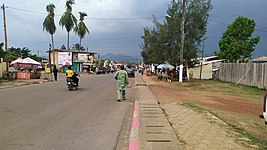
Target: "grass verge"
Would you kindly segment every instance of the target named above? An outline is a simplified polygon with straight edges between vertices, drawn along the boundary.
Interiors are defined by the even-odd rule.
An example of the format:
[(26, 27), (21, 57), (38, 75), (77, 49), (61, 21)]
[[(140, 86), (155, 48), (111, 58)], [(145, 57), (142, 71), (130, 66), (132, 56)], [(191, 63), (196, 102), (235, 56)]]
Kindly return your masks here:
[(183, 106), (194, 110), (200, 113), (208, 112), (213, 115), (227, 123), (235, 132), (239, 133), (241, 137), (244, 137), (250, 140), (250, 141), (247, 142), (251, 145), (255, 145), (260, 146), (258, 147), (262, 150), (267, 150), (267, 141), (265, 141), (256, 137), (254, 134), (244, 130), (244, 129), (241, 128), (234, 125), (230, 124), (229, 123), (225, 121), (216, 114), (210, 111), (199, 106), (192, 103), (182, 103), (184, 104), (180, 104)]

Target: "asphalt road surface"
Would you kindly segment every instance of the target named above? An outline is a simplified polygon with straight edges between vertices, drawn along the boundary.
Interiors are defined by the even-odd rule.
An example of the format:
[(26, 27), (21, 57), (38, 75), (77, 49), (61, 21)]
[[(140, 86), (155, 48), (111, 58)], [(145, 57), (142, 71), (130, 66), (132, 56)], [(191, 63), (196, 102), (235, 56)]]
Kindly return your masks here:
[(113, 78), (113, 75), (98, 75), (96, 76), (82, 76), (80, 79), (80, 88), (77, 90), (69, 91), (63, 78), (56, 82), (25, 86), (0, 90), (0, 150), (109, 150), (118, 149), (118, 145), (127, 143), (127, 136), (129, 131), (124, 131), (130, 128), (129, 123), (125, 123), (125, 120), (129, 120), (132, 109), (133, 102), (135, 98), (135, 90), (132, 86), (133, 79), (130, 79), (130, 87), (127, 91), (127, 101), (116, 102), (116, 82)]

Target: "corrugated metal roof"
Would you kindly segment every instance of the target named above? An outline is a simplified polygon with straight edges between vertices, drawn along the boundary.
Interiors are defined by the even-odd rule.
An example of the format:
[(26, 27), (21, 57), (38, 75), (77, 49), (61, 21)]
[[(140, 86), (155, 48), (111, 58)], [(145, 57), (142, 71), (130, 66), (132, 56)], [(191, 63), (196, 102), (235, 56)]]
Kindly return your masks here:
[(253, 62), (267, 62), (267, 57), (265, 56), (261, 56), (263, 57), (260, 57), (252, 59)]

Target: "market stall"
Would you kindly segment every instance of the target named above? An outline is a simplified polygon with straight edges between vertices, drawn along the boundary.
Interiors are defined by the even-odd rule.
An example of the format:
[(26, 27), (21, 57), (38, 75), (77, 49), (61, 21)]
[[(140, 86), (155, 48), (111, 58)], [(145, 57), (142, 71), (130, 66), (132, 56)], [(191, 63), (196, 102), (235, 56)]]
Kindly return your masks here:
[(14, 61), (10, 63), (10, 66), (15, 68), (17, 71), (17, 78), (22, 79), (32, 79), (39, 78), (40, 76), (37, 70), (38, 70), (38, 67), (42, 64), (28, 57), (24, 59), (19, 58)]

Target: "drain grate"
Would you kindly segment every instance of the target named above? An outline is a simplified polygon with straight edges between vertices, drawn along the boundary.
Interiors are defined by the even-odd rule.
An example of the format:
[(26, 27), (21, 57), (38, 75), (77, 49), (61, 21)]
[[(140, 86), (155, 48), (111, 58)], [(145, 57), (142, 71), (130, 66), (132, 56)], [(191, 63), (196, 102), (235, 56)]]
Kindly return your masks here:
[(144, 118), (161, 118), (158, 116), (144, 116)]
[(160, 108), (158, 107), (146, 106), (142, 106), (139, 108)]
[(152, 104), (140, 104), (140, 106), (151, 106), (156, 107), (157, 106), (158, 108), (158, 105)]
[(144, 112), (144, 114), (161, 114), (163, 113), (155, 112)]
[(148, 125), (145, 127), (164, 127), (166, 126), (160, 125)]
[(161, 139), (163, 140), (160, 139), (158, 140), (147, 140), (147, 142), (161, 142), (159, 143), (166, 142), (171, 142), (171, 140), (165, 140)]
[(141, 110), (144, 111), (161, 111), (158, 109), (143, 109), (145, 110)]
[(146, 134), (167, 134), (167, 132), (146, 132)]

